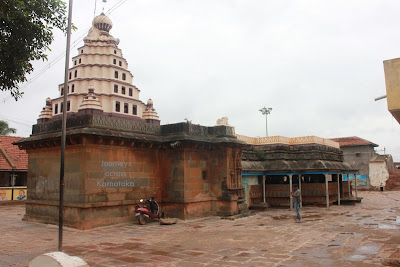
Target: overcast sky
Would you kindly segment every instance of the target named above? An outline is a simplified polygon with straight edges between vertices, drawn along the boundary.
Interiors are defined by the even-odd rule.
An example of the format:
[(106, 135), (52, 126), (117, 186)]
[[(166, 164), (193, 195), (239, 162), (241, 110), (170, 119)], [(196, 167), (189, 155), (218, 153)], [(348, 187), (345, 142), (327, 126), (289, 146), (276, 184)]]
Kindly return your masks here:
[[(114, 25), (110, 33), (121, 41), (119, 45), (134, 77), (133, 83), (141, 90), (140, 99), (144, 102), (151, 98), (163, 124), (182, 122), (186, 118), (197, 124), (213, 126), (218, 118), (227, 116), (231, 125), (236, 127), (236, 133), (251, 136), (265, 136), (265, 116), (258, 110), (265, 106), (274, 108), (268, 118), (268, 134), (290, 137), (313, 135), (325, 138), (356, 136), (366, 139), (379, 145), (378, 152), (391, 153), (396, 161), (400, 161), (400, 126), (388, 111), (386, 99), (375, 102), (375, 98), (386, 94), (383, 61), (400, 57), (400, 2), (395, 0), (298, 1), (200, 0), (128, 0), (109, 15)], [(58, 97), (58, 85), (64, 82), (65, 37), (57, 30), (47, 62), (34, 62), (35, 71), (29, 76), (37, 79), (23, 86), (24, 98), (16, 102), (6, 93), (0, 92), (0, 119), (7, 119), (11, 127), (18, 128), (17, 136), (29, 136), (47, 97)], [(74, 0), (73, 22), (79, 29), (73, 33), (71, 56), (77, 55), (77, 48), (83, 45), (82, 38), (90, 27), (94, 14), (94, 0)], [(121, 0), (109, 0), (105, 5), (106, 12)], [(102, 0), (97, 0), (97, 14), (101, 13)]]

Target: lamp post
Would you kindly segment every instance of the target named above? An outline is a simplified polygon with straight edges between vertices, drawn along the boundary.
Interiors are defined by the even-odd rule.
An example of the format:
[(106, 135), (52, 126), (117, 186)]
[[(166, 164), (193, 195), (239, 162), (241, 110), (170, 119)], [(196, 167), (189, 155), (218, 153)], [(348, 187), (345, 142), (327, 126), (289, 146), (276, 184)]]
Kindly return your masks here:
[(268, 108), (264, 107), (263, 108), (259, 110), (264, 115), (266, 115), (266, 135), (268, 138), (268, 133), (267, 120), (268, 114), (270, 114), (272, 110), (272, 108)]

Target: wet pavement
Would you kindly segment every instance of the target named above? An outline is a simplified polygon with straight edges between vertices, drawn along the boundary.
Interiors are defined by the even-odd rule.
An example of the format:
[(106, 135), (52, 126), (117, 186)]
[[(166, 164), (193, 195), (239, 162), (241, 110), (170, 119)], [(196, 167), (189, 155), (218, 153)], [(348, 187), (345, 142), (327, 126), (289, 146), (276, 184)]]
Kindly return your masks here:
[[(64, 250), (67, 254), (80, 257), (93, 266), (379, 266), (386, 265), (399, 266), (400, 254), (400, 191), (372, 192), (365, 191), (358, 194), (363, 198), (362, 203), (352, 206), (331, 206), (329, 211), (321, 207), (304, 207), (301, 211), (303, 218), (303, 223), (294, 223), (295, 212), (284, 209), (275, 209), (259, 212), (255, 215), (234, 220), (221, 220), (218, 216), (184, 221), (179, 221), (174, 225), (161, 225), (155, 222), (140, 226), (133, 219), (131, 224), (122, 224), (83, 231), (69, 228), (64, 229)], [(58, 238), (58, 226), (26, 222), (21, 220), (24, 214), (24, 206), (0, 205), (0, 230), (2, 242), (0, 249), (0, 266), (27, 266), (30, 260), (41, 254), (57, 250)]]

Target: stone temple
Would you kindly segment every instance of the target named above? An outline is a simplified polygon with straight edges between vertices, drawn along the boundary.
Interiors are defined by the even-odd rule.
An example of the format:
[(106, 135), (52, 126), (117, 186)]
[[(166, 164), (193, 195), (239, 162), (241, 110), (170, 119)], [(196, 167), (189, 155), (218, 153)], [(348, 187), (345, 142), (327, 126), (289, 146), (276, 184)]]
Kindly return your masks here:
[(213, 215), (226, 216), (242, 213), (250, 206), (292, 206), (290, 195), (293, 183), (303, 188), (304, 204), (331, 204), (351, 197), (350, 184), (344, 179), (357, 171), (343, 162), (343, 156), (338, 143), (315, 137), (286, 138), (280, 137), (255, 138), (236, 135), (233, 127), (229, 126), (227, 117), (220, 119), (217, 126), (209, 127), (194, 124), (190, 122), (162, 125), (150, 98), (145, 105), (139, 98), (139, 89), (132, 84), (133, 76), (128, 69), (128, 64), (118, 46), (118, 41), (109, 34), (113, 24), (108, 17), (102, 14), (94, 18), (92, 27), (84, 40), (84, 46), (78, 49), (78, 55), (72, 58), (73, 65), (69, 70), (68, 88), (65, 93), (63, 84), (59, 84), (59, 97), (54, 99), (48, 98), (30, 137), (20, 140), (15, 144), (28, 152), (28, 195), (24, 220), (58, 224), (58, 212), (60, 168), (60, 150), (63, 106), (62, 102), (63, 94), (67, 94), (67, 122), (65, 160), (64, 225), (84, 229), (124, 222), (135, 222), (134, 209), (140, 198), (155, 196), (166, 216), (184, 219)]
[(20, 140), (17, 144), (28, 152), (28, 197), (24, 220), (58, 224), (58, 212), (60, 165), (60, 142), (62, 119), (62, 95), (68, 93), (65, 163), (64, 222), (66, 226), (84, 229), (126, 221), (135, 221), (134, 208), (140, 199), (155, 195), (167, 217), (188, 218), (210, 215), (230, 215), (237, 214), (241, 205), (240, 198), (243, 194), (241, 183), (241, 160), (242, 148), (246, 144), (235, 137), (233, 127), (227, 126), (208, 127), (186, 123), (160, 125), (160, 120), (151, 99), (145, 104), (139, 100), (139, 89), (132, 85), (133, 76), (129, 71), (127, 62), (118, 46), (117, 40), (109, 34), (113, 24), (109, 18), (102, 14), (94, 18), (93, 25), (84, 41), (84, 46), (78, 49), (78, 55), (73, 58), (73, 65), (69, 71), (68, 91), (64, 93), (63, 84), (59, 85), (59, 97), (54, 99), (46, 99), (46, 105), (43, 109), (30, 137)]

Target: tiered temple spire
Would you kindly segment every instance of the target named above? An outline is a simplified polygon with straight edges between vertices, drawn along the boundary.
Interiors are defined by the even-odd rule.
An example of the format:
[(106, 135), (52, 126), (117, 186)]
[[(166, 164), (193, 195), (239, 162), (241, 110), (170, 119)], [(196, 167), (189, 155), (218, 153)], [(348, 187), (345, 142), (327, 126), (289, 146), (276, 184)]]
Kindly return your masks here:
[[(150, 98), (151, 107), (143, 103), (139, 98), (140, 90), (132, 84), (134, 75), (128, 70), (128, 64), (121, 51), (118, 47), (119, 41), (109, 33), (113, 26), (112, 21), (103, 13), (93, 19), (92, 26), (84, 40), (84, 45), (78, 49), (78, 55), (72, 58), (73, 64), (69, 71), (67, 112), (71, 115), (75, 113), (94, 113), (102, 113), (108, 116), (124, 117), (130, 119), (151, 123), (160, 124), (160, 120), (153, 106), (153, 102)], [(59, 97), (50, 101), (50, 106), (46, 106), (39, 118), (39, 123), (49, 120), (60, 118), (62, 113), (62, 105), (64, 90), (64, 84), (59, 84)]]

